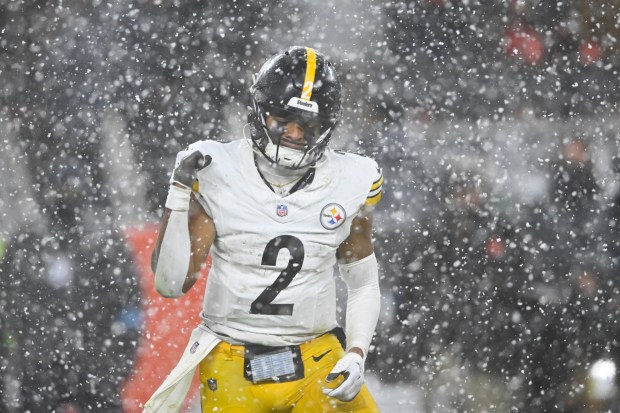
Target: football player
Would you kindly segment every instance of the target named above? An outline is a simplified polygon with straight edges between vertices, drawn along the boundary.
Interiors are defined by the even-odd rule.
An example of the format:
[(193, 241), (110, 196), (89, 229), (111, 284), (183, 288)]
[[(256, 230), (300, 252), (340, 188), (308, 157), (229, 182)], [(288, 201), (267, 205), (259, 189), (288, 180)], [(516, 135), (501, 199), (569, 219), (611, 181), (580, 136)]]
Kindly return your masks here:
[[(199, 362), (202, 412), (378, 412), (378, 407), (364, 384), (364, 363), (378, 318), (380, 303), (377, 261), (373, 252), (371, 208), (381, 199), (383, 177), (380, 169), (371, 158), (332, 150), (327, 145), (341, 115), (341, 86), (333, 65), (319, 52), (309, 47), (293, 47), (272, 57), (263, 65), (250, 88), (253, 105), (248, 121), (251, 138), (229, 142), (199, 141), (178, 154), (153, 259), (156, 289), (166, 297), (178, 297), (192, 287), (209, 253), (212, 258), (201, 314), (202, 320), (178, 366), (146, 405), (146, 411), (168, 411), (178, 409), (188, 387), (187, 375)], [(345, 335), (337, 325), (334, 269), (335, 264), (348, 287)], [(185, 382), (183, 391), (174, 388)]]

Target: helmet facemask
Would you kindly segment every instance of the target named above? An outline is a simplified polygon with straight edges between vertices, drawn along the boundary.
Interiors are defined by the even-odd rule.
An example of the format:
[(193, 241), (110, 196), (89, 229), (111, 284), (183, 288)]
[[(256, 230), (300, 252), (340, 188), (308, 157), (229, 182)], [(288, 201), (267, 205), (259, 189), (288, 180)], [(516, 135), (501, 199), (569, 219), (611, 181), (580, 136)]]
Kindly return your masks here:
[[(334, 122), (327, 121), (314, 114), (305, 114), (284, 109), (255, 105), (259, 108), (254, 112), (258, 114), (254, 123), (252, 137), (256, 147), (270, 162), (291, 169), (300, 169), (316, 163), (321, 158), (328, 143), (335, 124)], [(289, 124), (294, 124), (303, 130), (303, 140), (290, 139), (286, 135), (287, 128), (293, 126)]]

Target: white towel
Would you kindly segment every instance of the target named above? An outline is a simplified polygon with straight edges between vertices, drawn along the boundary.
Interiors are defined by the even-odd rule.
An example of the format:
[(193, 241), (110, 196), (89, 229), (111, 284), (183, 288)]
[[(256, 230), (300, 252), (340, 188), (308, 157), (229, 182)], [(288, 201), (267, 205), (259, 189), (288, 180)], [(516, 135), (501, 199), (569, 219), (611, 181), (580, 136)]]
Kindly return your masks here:
[(189, 390), (196, 368), (199, 364), (221, 340), (214, 336), (200, 326), (193, 330), (186, 348), (181, 358), (175, 367), (160, 386), (146, 403), (143, 412), (146, 413), (176, 413), (180, 410)]

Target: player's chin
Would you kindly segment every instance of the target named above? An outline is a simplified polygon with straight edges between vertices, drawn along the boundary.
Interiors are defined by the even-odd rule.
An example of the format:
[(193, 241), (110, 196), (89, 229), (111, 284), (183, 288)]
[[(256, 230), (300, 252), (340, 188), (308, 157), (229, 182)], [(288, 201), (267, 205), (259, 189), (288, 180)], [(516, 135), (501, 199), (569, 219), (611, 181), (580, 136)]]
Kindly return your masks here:
[(283, 147), (297, 151), (302, 152), (306, 150), (308, 145), (305, 141), (297, 143), (292, 142), (288, 141), (287, 142), (283, 141), (280, 141), (280, 146)]
[(284, 147), (302, 152), (306, 150), (308, 147), (308, 143), (306, 139), (299, 140), (291, 139), (284, 137), (283, 137), (279, 139), (279, 146)]

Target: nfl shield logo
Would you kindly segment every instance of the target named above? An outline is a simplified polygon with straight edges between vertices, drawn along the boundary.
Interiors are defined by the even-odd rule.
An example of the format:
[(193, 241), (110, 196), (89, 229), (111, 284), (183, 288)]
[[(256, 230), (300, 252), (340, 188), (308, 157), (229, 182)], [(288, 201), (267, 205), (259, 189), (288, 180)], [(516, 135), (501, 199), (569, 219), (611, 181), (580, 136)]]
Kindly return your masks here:
[(278, 204), (277, 207), (277, 214), (279, 217), (283, 217), (287, 216), (288, 212), (288, 206), (285, 204)]

